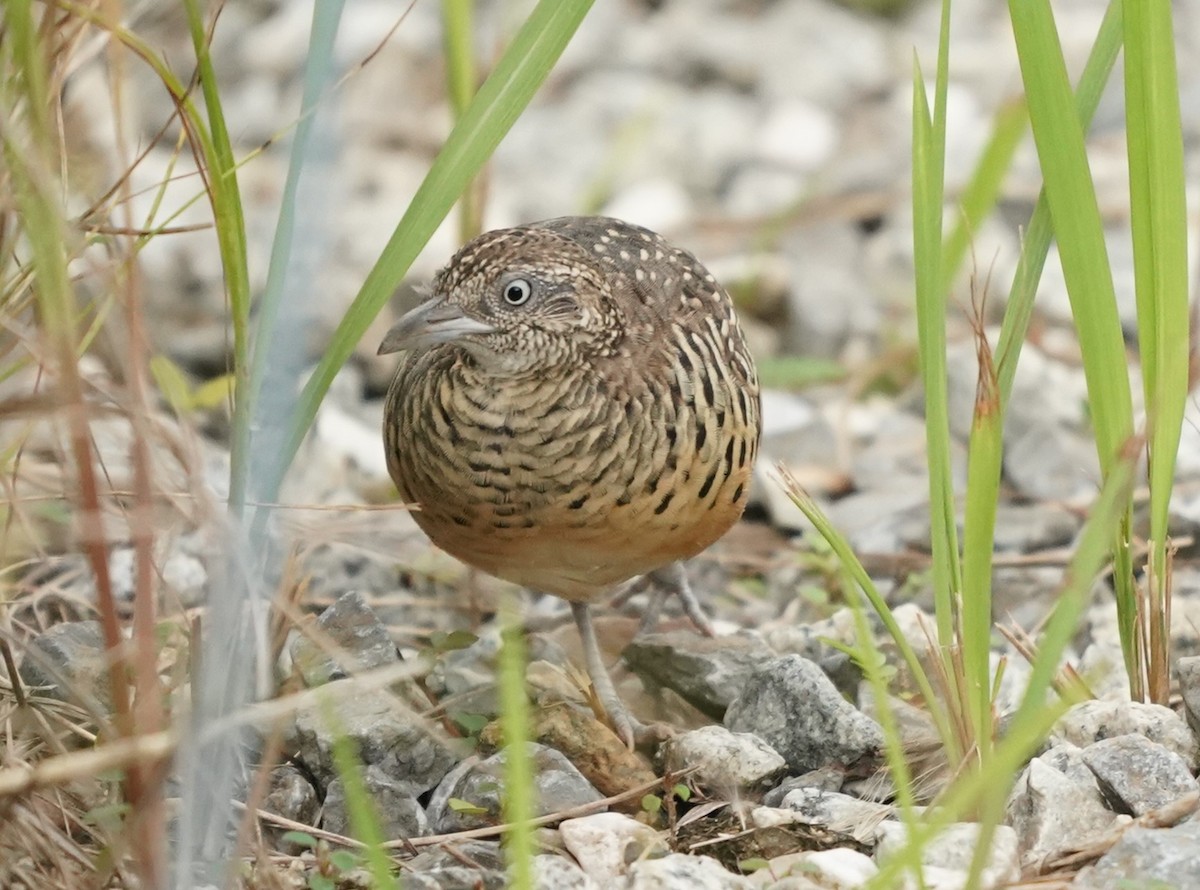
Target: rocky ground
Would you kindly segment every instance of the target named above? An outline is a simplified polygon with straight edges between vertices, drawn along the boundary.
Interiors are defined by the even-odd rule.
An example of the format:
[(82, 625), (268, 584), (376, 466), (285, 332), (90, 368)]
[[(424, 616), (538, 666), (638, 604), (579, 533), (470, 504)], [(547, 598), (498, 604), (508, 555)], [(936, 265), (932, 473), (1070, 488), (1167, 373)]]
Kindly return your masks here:
[[(630, 754), (587, 716), (571, 667), (577, 642), (563, 603), (527, 597), (540, 815), (566, 814), (540, 833), (539, 887), (859, 887), (905, 842), (879, 772), (881, 735), (853, 664), (828, 641), (853, 642), (853, 625), (833, 586), (830, 566), (771, 472), (782, 461), (813, 491), (892, 601), (915, 645), (924, 646), (929, 528), (920, 394), (914, 390), (909, 147), (912, 50), (931, 71), (939, 9), (918, 1), (886, 18), (823, 0), (600, 0), (545, 88), (502, 145), (489, 170), (486, 228), (577, 212), (602, 212), (655, 228), (694, 251), (737, 295), (755, 352), (771, 372), (756, 498), (746, 521), (689, 568), (721, 635), (705, 640), (669, 614), (657, 631), (632, 641), (641, 597), (599, 622), (612, 661), (624, 650), (620, 689), (637, 714), (670, 721), (679, 731), (652, 761)], [(405, 683), (336, 696), (339, 724), (359, 746), (388, 838), (406, 838), (405, 887), (504, 887), (497, 837), (460, 835), (498, 820), (495, 669), (497, 599), (509, 589), (436, 553), (403, 510), (377, 508), (389, 496), (379, 432), (382, 394), (393, 364), (374, 355), (379, 336), (416, 295), (404, 291), (340, 376), (286, 485), (282, 533), (297, 558), (278, 573), (295, 584), (297, 605), (320, 616), (283, 646), (279, 671), (299, 686), (353, 689), (359, 671), (408, 665)], [(989, 887), (1049, 872), (1084, 888), (1118, 888), (1127, 877), (1200, 887), (1200, 742), (1200, 572), (1189, 544), (1200, 527), (1200, 406), (1189, 405), (1173, 509), (1179, 541), (1172, 626), (1182, 697), (1178, 710), (1128, 702), (1110, 592), (1101, 583), (1071, 655), (1100, 699), (1074, 707), (1018, 779), (986, 873)], [(301, 248), (313, 252), (313, 298), (299, 305), (310, 340), (295, 345), (315, 357), (393, 228), (451, 122), (443, 97), (438, 3), (421, 0), (365, 66), (401, 4), (349, 2), (337, 57), (349, 77), (336, 93), (326, 181)], [(1004, 498), (997, 524), (996, 621), (1032, 628), (1046, 613), (1099, 478), (1064, 284), (1052, 250), (1007, 417)], [(225, 7), (215, 49), (236, 146), (245, 153), (284, 132), (295, 117), (310, 3), (258, 0)], [(229, 346), (220, 265), (211, 231), (157, 238), (142, 254), (150, 323), (157, 346), (199, 381), (223, 370)], [(21, 671), (25, 682), (89, 690), (105, 706), (96, 668), (102, 637), (81, 606), (94, 596), (83, 559), (63, 537), (25, 577), (21, 623), (34, 636)], [(1019, 93), (1019, 78), (1004, 4), (957, 0), (950, 69), (947, 194), (964, 185), (1000, 107)], [(295, 715), (264, 801), (267, 835), (283, 852), (302, 852), (282, 832), (298, 828), (334, 841), (350, 832), (345, 793), (332, 762), (333, 735), (317, 709)], [(1120, 94), (1109, 91), (1089, 142), (1124, 322), (1132, 332), (1134, 310)], [(219, 548), (210, 513), (190, 502), (173, 504), (159, 538), (161, 579), (173, 606), (201, 607), (211, 591)], [(997, 214), (976, 233), (973, 264), (990, 280), (989, 311), (999, 312), (1040, 180), (1033, 146), (1022, 146)], [(197, 437), (165, 420), (185, 447), (156, 456), (161, 473), (216, 503), (227, 489), (226, 419), (212, 410)], [(255, 273), (264, 276), (287, 150), (274, 145), (241, 171)], [(975, 348), (967, 335), (971, 288), (964, 273), (951, 314), (950, 392), (959, 484), (975, 386)], [(1191, 181), (1200, 166), (1200, 4), (1178, 3), (1176, 28)], [(976, 826), (962, 823), (925, 851), (929, 886), (958, 887), (970, 859)], [(1079, 71), (1106, 5), (1098, 0), (1068, 0), (1054, 5), (1071, 70)], [(136, 26), (152, 44), (188, 59), (186, 31), (170, 4), (149, 6)], [(133, 71), (138, 125), (148, 140), (171, 111), (154, 79)], [(100, 164), (105, 156), (104, 115), (87, 68), (77, 78), (80, 118)], [(128, 468), (128, 430), (115, 418), (95, 438), (116, 488)], [(835, 361), (842, 376), (797, 390), (779, 360), (790, 355)], [(521, 4), (481, 3), (478, 48), (488, 57)], [(455, 249), (454, 221), (445, 224), (411, 270), (413, 285), (427, 280)], [(169, 167), (169, 139), (138, 168), (139, 185), (157, 183)], [(118, 540), (111, 555), (118, 590), (132, 591), (132, 551)], [(1020, 696), (1022, 658), (998, 646), (1009, 662), (1001, 695)], [(192, 197), (185, 180), (168, 190), (168, 202)], [(205, 219), (197, 203), (177, 223)]]

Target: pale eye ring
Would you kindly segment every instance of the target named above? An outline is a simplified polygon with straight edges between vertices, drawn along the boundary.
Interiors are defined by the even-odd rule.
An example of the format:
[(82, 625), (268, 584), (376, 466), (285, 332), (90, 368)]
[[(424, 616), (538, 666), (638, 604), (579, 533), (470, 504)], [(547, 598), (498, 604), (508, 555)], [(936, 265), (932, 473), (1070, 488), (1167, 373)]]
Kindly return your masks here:
[(504, 285), (502, 292), (503, 299), (509, 306), (519, 306), (525, 304), (532, 295), (533, 289), (531, 284), (527, 279), (518, 278), (510, 281)]

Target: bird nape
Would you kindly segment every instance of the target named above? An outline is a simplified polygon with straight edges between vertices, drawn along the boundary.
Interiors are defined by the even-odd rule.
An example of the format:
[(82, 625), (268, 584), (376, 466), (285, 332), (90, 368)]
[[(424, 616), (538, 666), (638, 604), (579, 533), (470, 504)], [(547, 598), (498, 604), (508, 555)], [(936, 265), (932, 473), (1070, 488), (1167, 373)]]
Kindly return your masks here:
[(647, 575), (682, 599), (686, 612), (703, 632), (712, 632), (679, 564), (717, 540), (742, 515), (761, 431), (758, 379), (729, 295), (696, 258), (647, 229), (605, 217), (564, 217), (483, 234), (463, 247), (435, 278), (430, 299), (405, 315), (387, 332), (380, 353), (406, 351), (385, 399), (384, 438), (389, 471), (403, 500), (420, 506), (412, 515), (435, 544), (474, 568), (570, 601), (593, 684), (614, 728), (629, 745), (646, 732), (621, 703), (606, 670), (591, 621), (590, 606), (633, 577)]

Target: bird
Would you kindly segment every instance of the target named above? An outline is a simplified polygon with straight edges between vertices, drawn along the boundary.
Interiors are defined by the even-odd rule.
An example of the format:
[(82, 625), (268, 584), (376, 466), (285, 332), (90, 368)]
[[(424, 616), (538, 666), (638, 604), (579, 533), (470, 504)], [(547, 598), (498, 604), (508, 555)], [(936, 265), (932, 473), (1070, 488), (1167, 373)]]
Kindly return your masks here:
[(463, 246), (434, 278), (428, 298), (396, 321), (379, 346), (379, 355), (404, 351), (384, 402), (383, 436), (387, 465), (401, 500), (417, 506), (412, 516), (435, 545), (472, 567), (569, 602), (580, 635), (587, 674), (612, 726), (631, 748), (646, 730), (621, 704), (601, 655), (589, 608), (644, 576), (680, 598), (685, 612), (702, 632), (713, 633), (681, 564), (719, 539), (743, 514), (760, 437), (761, 411), (758, 375), (729, 294), (695, 256), (647, 228), (604, 216), (567, 216), (486, 232)]

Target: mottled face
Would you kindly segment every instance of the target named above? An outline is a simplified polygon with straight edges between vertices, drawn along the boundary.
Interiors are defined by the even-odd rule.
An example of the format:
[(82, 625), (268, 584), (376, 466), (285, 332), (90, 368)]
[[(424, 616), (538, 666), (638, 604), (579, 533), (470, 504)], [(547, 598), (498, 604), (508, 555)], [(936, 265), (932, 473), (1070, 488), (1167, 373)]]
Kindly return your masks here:
[(427, 348), (450, 342), (467, 351), (482, 367), (497, 373), (524, 373), (608, 352), (622, 338), (622, 320), (599, 263), (575, 241), (556, 232), (533, 228), (490, 231), (463, 247), (434, 280), (432, 298), (400, 319), (384, 340), (380, 353)]

